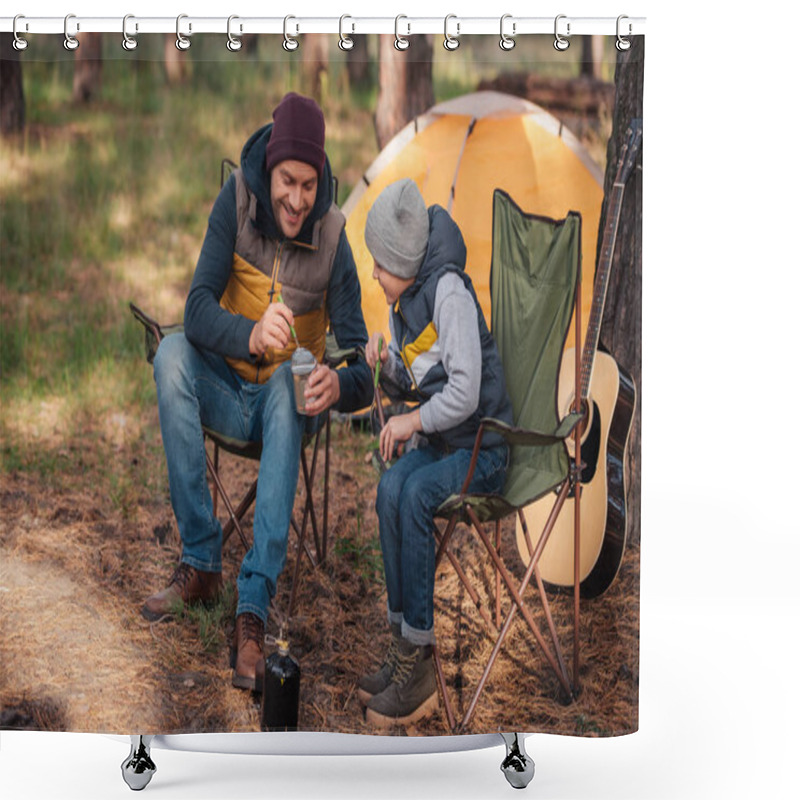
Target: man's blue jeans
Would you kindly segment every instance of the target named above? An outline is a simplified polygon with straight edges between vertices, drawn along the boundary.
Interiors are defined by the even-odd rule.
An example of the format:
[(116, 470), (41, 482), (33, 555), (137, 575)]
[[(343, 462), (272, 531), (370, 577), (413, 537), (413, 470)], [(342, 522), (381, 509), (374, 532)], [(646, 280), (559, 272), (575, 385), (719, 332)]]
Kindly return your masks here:
[[(387, 590), (388, 619), (390, 623), (400, 624), (402, 636), (415, 645), (433, 644), (435, 640), (433, 628), (433, 601), (435, 570), (434, 512), (450, 495), (459, 493), (467, 474), (472, 451), (463, 448), (448, 454), (427, 445), (403, 455), (383, 475), (379, 483), (376, 502)], [(504, 446), (494, 448), (481, 450), (469, 491), (485, 493), (497, 492), (503, 489), (509, 450)]]
[(317, 418), (307, 418), (296, 411), (290, 363), (282, 364), (265, 384), (252, 384), (240, 378), (221, 356), (194, 347), (182, 333), (167, 335), (159, 345), (154, 363), (161, 431), (167, 462), (171, 500), (183, 546), (182, 561), (202, 571), (221, 572), (222, 527), (215, 517), (206, 475), (205, 449), (202, 425), (235, 440), (262, 441), (263, 453), (259, 468), (253, 527), (253, 545), (244, 558), (238, 577), (238, 614), (251, 611), (266, 622), (268, 606), (276, 591), (277, 581), (285, 563), (289, 524), (297, 486), (300, 450), (306, 425), (313, 426)]

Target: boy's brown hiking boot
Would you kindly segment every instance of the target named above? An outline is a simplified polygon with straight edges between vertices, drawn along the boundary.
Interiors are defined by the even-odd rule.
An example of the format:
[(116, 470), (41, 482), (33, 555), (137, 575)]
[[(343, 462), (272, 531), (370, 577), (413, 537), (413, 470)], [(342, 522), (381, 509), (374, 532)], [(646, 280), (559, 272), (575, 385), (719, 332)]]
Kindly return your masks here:
[(366, 710), (366, 721), (380, 728), (388, 728), (395, 724), (410, 725), (428, 716), (438, 708), (438, 694), (431, 646), (415, 646), (401, 639), (399, 643), (395, 669), (387, 688), (368, 702)]
[(381, 666), (376, 672), (361, 678), (357, 685), (357, 694), (360, 702), (365, 706), (376, 695), (384, 691), (389, 685), (396, 668), (399, 643), (401, 639), (401, 626), (393, 622), (390, 627), (392, 636), (388, 651)]

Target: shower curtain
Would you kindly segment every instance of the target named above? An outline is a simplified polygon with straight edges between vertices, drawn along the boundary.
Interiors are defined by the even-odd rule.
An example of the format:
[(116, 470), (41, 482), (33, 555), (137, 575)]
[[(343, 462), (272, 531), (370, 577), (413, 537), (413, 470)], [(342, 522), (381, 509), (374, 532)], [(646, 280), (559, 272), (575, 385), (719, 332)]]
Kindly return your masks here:
[[(326, 117), (326, 147), (358, 272), (367, 331), (384, 330), (388, 310), (372, 277), (372, 261), (364, 242), (364, 221), (375, 193), (369, 188), (408, 176), (461, 227), (468, 248), (467, 266), (487, 318), (493, 192), (501, 188), (528, 214), (561, 220), (574, 210), (582, 216), (583, 325), (599, 302), (594, 279), (611, 226), (614, 236), (600, 317), (599, 350), (630, 377), (636, 401), (621, 437), (623, 491), (608, 501), (624, 515), (618, 559), (605, 573), (602, 590), (580, 600), (578, 692), (568, 698), (524, 627), (512, 627), (466, 733), (512, 730), (586, 736), (624, 735), (638, 728), (641, 369), (641, 153), (621, 195), (613, 189), (628, 129), (642, 114), (643, 36), (619, 51), (613, 37), (575, 37), (566, 50), (554, 47), (553, 37), (524, 37), (507, 50), (492, 36), (464, 36), (452, 50), (432, 35), (410, 35), (407, 50), (395, 35), (358, 34), (348, 50), (334, 34), (305, 34), (292, 51), (277, 36), (198, 34), (181, 50), (174, 35), (142, 35), (134, 48), (121, 48), (119, 33), (77, 33), (78, 49), (64, 48), (59, 37), (34, 37), (23, 51), (3, 32), (0, 208), (2, 312), (0, 454), (0, 728), (19, 730), (182, 733), (259, 731), (260, 697), (231, 686), (229, 657), (236, 604), (236, 577), (246, 550), (233, 536), (223, 550), (223, 593), (211, 607), (185, 608), (171, 622), (149, 622), (139, 610), (179, 561), (182, 543), (171, 507), (152, 370), (145, 357), (142, 328), (128, 311), (131, 301), (165, 324), (180, 322), (226, 158), (238, 164), (243, 145), (290, 90), (315, 99)], [(355, 690), (359, 678), (376, 667), (388, 644), (385, 581), (375, 505), (377, 474), (368, 456), (375, 442), (365, 415), (339, 415), (331, 424), (327, 558), (316, 567), (302, 564), (294, 615), (283, 631), (271, 615), (267, 635), (284, 635), (301, 670), (298, 730), (372, 734)], [(446, 687), (461, 714), (494, 642), (446, 558), (437, 571), (436, 635), (441, 645)], [(544, 577), (568, 660), (572, 657), (573, 596), (552, 563)], [(492, 591), (495, 573), (468, 535), (458, 545), (482, 596)], [(223, 453), (220, 466), (235, 496), (245, 493), (257, 464)], [(440, 736), (452, 732), (441, 709), (411, 726), (394, 726), (394, 735)], [(293, 533), (274, 606), (286, 607), (299, 548)], [(515, 525), (503, 527), (503, 558), (519, 570)], [(305, 498), (300, 481), (294, 517), (303, 518)], [(532, 589), (526, 605), (546, 625)], [(252, 512), (244, 518), (245, 532), (252, 537)]]

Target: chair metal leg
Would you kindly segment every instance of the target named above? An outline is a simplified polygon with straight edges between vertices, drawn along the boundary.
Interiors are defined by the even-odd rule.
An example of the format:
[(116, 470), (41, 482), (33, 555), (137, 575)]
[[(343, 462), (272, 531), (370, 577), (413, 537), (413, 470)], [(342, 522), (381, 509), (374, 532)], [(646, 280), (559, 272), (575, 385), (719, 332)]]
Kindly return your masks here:
[(438, 684), (443, 701), (449, 729), (454, 732), (456, 726), (456, 722), (449, 695), (438, 649), (436, 645), (433, 645), (432, 651)]
[(500, 572), (507, 589), (513, 601), (513, 605), (511, 608), (499, 640), (501, 642), (507, 632), (509, 619), (513, 619), (516, 609), (521, 612), (548, 662), (553, 669), (566, 692), (571, 695), (572, 691), (565, 673), (560, 670), (529, 610), (522, 599), (521, 594), (526, 588), (536, 562), (532, 561), (526, 574), (526, 578), (520, 586), (521, 592), (516, 589), (512, 578), (497, 554), (483, 527), (472, 509), (467, 506), (467, 511), (475, 529), (484, 544), (490, 557)]
[(492, 633), (496, 634), (499, 629), (494, 623), (489, 613), (486, 609), (481, 599), (470, 582), (457, 558), (446, 548), (447, 542), (450, 537), (449, 531), (456, 525), (453, 520), (453, 526), (448, 525), (447, 531), (439, 538), (438, 529), (434, 525), (434, 534), (439, 540), (436, 562), (437, 567), (443, 555), (447, 555), (447, 557), (477, 610)]
[(326, 414), (325, 433), (326, 438), (325, 447), (324, 486), (323, 491), (323, 525), (321, 562), (325, 562), (327, 554), (328, 532), (329, 499), (328, 495), (329, 487), (330, 463), (330, 445), (331, 423), (331, 416), (329, 412)]
[(150, 756), (150, 745), (153, 735), (131, 735), (131, 749), (129, 755), (121, 765), (123, 779), (132, 790), (139, 791), (145, 788), (149, 783), (156, 771), (156, 766)]
[(501, 764), (501, 769), (512, 788), (522, 789), (526, 788), (535, 775), (535, 764), (525, 751), (523, 735), (516, 733), (500, 733), (506, 746), (506, 757)]

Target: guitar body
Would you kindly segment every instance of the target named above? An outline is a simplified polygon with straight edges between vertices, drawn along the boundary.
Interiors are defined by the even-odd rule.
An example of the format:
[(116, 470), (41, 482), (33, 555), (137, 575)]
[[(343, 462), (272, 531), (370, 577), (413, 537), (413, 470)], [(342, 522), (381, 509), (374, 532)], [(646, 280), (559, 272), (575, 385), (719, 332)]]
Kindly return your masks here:
[[(588, 419), (581, 436), (581, 459), (585, 466), (582, 472), (581, 497), (580, 588), (581, 596), (589, 598), (601, 595), (611, 584), (619, 569), (625, 546), (627, 522), (625, 472), (625, 455), (635, 404), (635, 390), (632, 380), (607, 353), (597, 352), (595, 357), (588, 397)], [(570, 495), (561, 511), (538, 563), (542, 579), (553, 588), (571, 588), (574, 584), (574, 497)], [(561, 418), (567, 414), (575, 398), (575, 350), (570, 348), (564, 353), (559, 378), (558, 405)], [(524, 514), (529, 531), (536, 532), (543, 530), (555, 503), (556, 493), (550, 493), (526, 508)], [(521, 556), (527, 564), (530, 555), (521, 524), (517, 521), (517, 544)]]

